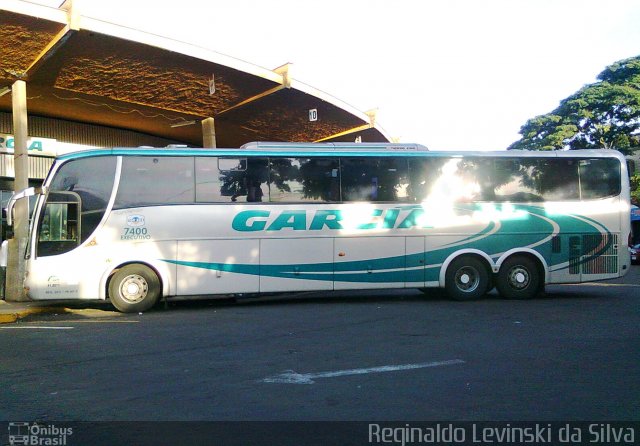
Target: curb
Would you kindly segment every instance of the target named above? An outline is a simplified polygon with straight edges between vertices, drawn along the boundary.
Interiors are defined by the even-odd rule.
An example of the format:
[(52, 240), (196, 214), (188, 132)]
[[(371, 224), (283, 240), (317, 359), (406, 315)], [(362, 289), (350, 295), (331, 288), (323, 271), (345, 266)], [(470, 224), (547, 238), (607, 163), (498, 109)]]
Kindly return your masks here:
[(67, 308), (45, 307), (36, 307), (17, 311), (9, 313), (0, 313), (0, 324), (14, 323), (18, 320), (26, 317), (30, 315), (44, 313), (64, 313), (71, 312), (71, 310)]
[(0, 324), (8, 324), (17, 322), (19, 320), (31, 315), (40, 314), (75, 314), (90, 318), (100, 318), (121, 316), (123, 314), (118, 312), (92, 308), (86, 309), (81, 308), (59, 307), (35, 307), (22, 309), (6, 313), (0, 313)]

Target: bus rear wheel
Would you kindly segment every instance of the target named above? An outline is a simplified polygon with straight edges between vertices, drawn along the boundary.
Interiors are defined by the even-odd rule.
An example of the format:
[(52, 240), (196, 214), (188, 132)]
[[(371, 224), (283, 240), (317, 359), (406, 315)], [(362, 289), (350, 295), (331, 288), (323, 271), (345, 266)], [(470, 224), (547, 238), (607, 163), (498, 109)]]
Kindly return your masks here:
[(501, 297), (508, 299), (518, 299), (520, 300), (531, 299), (537, 295), (541, 290), (542, 280), (539, 268), (537, 262), (528, 256), (517, 255), (507, 259), (501, 266), (497, 276), (497, 281), (496, 285)]
[(160, 281), (156, 273), (150, 267), (140, 264), (129, 264), (119, 269), (110, 279), (108, 289), (109, 298), (113, 306), (120, 311), (125, 313), (140, 312), (146, 311), (155, 305), (160, 296), (161, 290)]
[(490, 281), (489, 273), (483, 261), (473, 256), (466, 256), (457, 258), (451, 262), (447, 269), (445, 277), (445, 288), (448, 296), (453, 300), (464, 301), (475, 300), (480, 298), (485, 295), (489, 287)]

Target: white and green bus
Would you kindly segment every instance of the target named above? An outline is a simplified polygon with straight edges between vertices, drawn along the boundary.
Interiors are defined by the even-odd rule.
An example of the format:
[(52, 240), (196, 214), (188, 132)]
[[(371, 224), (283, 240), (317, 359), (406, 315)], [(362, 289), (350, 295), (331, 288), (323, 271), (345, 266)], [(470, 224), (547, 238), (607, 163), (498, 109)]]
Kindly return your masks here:
[(294, 292), (320, 290), (411, 288), (442, 288), (455, 300), (477, 300), (495, 287), (504, 298), (527, 299), (536, 296), (546, 284), (583, 282), (621, 277), (629, 268), (629, 185), (625, 158), (616, 151), (521, 152), (435, 152), (418, 145), (386, 144), (336, 144), (250, 143), (239, 149), (111, 149), (71, 153), (57, 158), (39, 194), (27, 247), (25, 288), (32, 299), (108, 299), (122, 312), (145, 311), (162, 297)]

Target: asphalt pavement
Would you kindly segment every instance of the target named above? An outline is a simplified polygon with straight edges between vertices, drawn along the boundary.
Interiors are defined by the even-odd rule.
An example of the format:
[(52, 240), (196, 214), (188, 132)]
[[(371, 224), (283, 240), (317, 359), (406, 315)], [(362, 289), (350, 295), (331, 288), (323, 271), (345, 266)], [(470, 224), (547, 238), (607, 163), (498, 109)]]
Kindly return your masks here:
[[(261, 299), (176, 301), (143, 314), (114, 313), (106, 303), (65, 303), (56, 311), (27, 315), (14, 323), (0, 325), (0, 420), (48, 423), (137, 423), (155, 432), (168, 421), (192, 421), (266, 424), (224, 425), (227, 432), (253, 430), (261, 441), (248, 441), (245, 434), (235, 435), (244, 442), (219, 444), (290, 444), (269, 441), (268, 429), (298, 430), (285, 438), (298, 440), (347, 427), (362, 434), (362, 425), (305, 425), (281, 424), (291, 422), (348, 422), (369, 423), (472, 422), (520, 422), (637, 421), (640, 407), (640, 267), (635, 266), (625, 278), (599, 283), (548, 287), (546, 295), (531, 301), (504, 301), (494, 293), (477, 302), (451, 302), (438, 295), (426, 296), (415, 290), (367, 291), (269, 296)], [(299, 441), (294, 444), (367, 444), (367, 441), (329, 441), (321, 435), (322, 443)], [(111, 431), (103, 444), (131, 444), (130, 438), (109, 443)], [(182, 432), (180, 423), (171, 432)], [(73, 312), (61, 311), (71, 305)]]

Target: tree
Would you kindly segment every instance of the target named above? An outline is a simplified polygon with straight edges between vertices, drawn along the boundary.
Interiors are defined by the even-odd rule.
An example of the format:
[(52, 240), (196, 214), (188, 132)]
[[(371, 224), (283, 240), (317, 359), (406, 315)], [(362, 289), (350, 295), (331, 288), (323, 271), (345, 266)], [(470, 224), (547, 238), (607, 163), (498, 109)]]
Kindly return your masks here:
[(632, 203), (639, 204), (640, 204), (640, 173), (637, 173), (637, 172), (632, 175), (630, 179), (631, 198)]
[(521, 139), (513, 143), (508, 149), (546, 150), (575, 149), (616, 149), (628, 155), (640, 148), (640, 55), (614, 63), (597, 76), (598, 82), (586, 86), (561, 102), (558, 108), (547, 114), (530, 119), (520, 129)]

